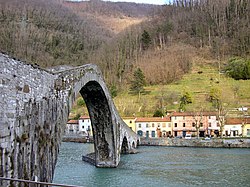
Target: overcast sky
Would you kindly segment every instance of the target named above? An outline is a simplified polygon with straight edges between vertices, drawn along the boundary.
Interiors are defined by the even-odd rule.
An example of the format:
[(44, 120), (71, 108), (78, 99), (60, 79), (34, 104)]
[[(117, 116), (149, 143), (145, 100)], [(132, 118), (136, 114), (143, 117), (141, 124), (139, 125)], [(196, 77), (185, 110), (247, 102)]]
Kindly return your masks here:
[(169, 0), (104, 0), (107, 1), (122, 2), (131, 2), (140, 3), (151, 4), (155, 4), (160, 5), (167, 4), (165, 3)]
[[(152, 4), (161, 5), (166, 4), (166, 2), (170, 1), (168, 0), (104, 0), (102, 1), (106, 1), (121, 2), (132, 2), (139, 3)], [(84, 0), (68, 0), (71, 1), (86, 1)]]

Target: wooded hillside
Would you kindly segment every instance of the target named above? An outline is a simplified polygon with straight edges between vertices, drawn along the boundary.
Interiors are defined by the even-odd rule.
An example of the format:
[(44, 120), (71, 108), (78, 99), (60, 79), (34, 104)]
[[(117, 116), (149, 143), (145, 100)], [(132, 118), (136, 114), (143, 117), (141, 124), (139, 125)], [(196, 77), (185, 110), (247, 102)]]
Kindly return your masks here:
[(48, 67), (65, 64), (74, 65), (79, 65), (87, 63), (95, 63), (100, 66), (109, 86), (113, 85), (118, 89), (127, 88), (135, 69), (140, 67), (145, 75), (147, 84), (165, 84), (181, 78), (192, 66), (192, 58), (197, 55), (203, 58), (215, 59), (219, 65), (224, 63), (232, 56), (250, 57), (250, 22), (249, 18), (250, 2), (246, 0), (173, 0), (170, 5), (161, 6), (145, 5), (130, 3), (115, 3), (93, 0), (88, 2), (74, 3), (61, 0), (0, 0), (0, 50), (29, 63), (37, 64), (43, 67)]
[(137, 67), (141, 67), (146, 77), (148, 84), (152, 84), (167, 83), (180, 78), (185, 73), (189, 71), (192, 65), (191, 60), (194, 55), (200, 55), (206, 58), (215, 59), (219, 65), (225, 63), (227, 59), (233, 56), (240, 56), (248, 58), (250, 53), (250, 23), (249, 18), (250, 2), (245, 0), (174, 0), (171, 5), (159, 6), (158, 10), (151, 19), (135, 26), (131, 27), (122, 33), (114, 40), (105, 47), (98, 57), (103, 70), (105, 77), (109, 77), (110, 84), (115, 84), (124, 87), (130, 80), (131, 75)]

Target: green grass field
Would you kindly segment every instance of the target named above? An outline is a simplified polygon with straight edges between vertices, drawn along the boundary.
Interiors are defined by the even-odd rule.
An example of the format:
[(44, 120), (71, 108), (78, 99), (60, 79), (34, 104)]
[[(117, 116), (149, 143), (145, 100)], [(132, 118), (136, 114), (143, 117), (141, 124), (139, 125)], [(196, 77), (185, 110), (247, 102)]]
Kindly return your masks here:
[[(127, 91), (118, 94), (118, 96), (114, 98), (114, 102), (121, 116), (152, 116), (156, 109), (160, 109), (164, 111), (178, 111), (180, 98), (184, 92), (188, 92), (191, 94), (193, 102), (186, 106), (186, 111), (215, 111), (215, 109), (207, 99), (209, 95), (211, 88), (216, 88), (221, 90), (221, 97), (227, 108), (231, 109), (243, 106), (250, 106), (250, 80), (241, 80), (237, 81), (228, 77), (224, 74), (220, 74), (217, 68), (210, 64), (202, 63), (204, 64), (198, 63), (193, 66), (192, 70), (181, 79), (168, 85), (163, 85), (145, 86), (146, 94), (136, 95), (132, 95)], [(87, 109), (75, 106), (71, 112), (73, 116), (78, 113), (87, 114)]]

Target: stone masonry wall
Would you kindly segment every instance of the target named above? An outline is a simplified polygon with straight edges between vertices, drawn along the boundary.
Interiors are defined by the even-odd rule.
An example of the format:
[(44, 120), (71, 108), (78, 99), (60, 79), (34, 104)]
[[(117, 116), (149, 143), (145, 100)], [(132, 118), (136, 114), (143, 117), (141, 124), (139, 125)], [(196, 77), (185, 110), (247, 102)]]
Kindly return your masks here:
[[(101, 73), (95, 65), (87, 65), (65, 71), (53, 73), (43, 70), (13, 59), (5, 55), (0, 53), (0, 176), (3, 177), (25, 179), (31, 180), (36, 177), (40, 181), (52, 182), (52, 181), (62, 136), (70, 109), (76, 97), (76, 95), (89, 81), (94, 81), (100, 84), (100, 88), (104, 91), (104, 96), (107, 101), (107, 106), (112, 115), (106, 119), (111, 119), (107, 124), (111, 123), (109, 126), (110, 130), (104, 129), (102, 133), (104, 133), (109, 143), (110, 155), (113, 155), (115, 165), (119, 164), (122, 142), (125, 135), (127, 139), (129, 149), (136, 147), (138, 138), (136, 134), (131, 131), (121, 119), (113, 103), (112, 99), (101, 75)], [(8, 186), (12, 183), (4, 181), (0, 182), (0, 186)], [(98, 149), (98, 142), (95, 141), (96, 149)], [(14, 187), (17, 184), (13, 183)]]
[[(57, 76), (42, 70), (12, 59), (5, 55), (1, 54), (0, 57), (0, 139), (0, 176), (24, 179), (31, 179), (37, 176), (39, 181), (51, 181), (52, 178), (61, 140), (61, 135), (68, 116), (68, 110), (67, 96), (65, 93), (55, 89), (55, 81)], [(0, 185), (7, 186), (7, 181)]]

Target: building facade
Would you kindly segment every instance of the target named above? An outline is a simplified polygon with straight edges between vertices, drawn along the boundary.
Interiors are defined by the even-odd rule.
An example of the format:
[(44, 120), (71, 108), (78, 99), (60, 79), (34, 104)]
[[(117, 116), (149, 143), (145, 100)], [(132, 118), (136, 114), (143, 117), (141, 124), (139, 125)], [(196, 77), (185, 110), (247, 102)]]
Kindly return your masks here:
[(173, 112), (171, 115), (171, 120), (173, 127), (173, 134), (176, 138), (177, 136), (181, 137), (185, 137), (187, 133), (188, 134), (192, 134), (190, 135), (195, 136), (203, 137), (212, 135), (217, 132), (219, 128), (218, 126), (218, 122), (216, 118), (216, 113), (212, 112)]
[(79, 124), (78, 120), (69, 120), (66, 125), (65, 132), (66, 135), (72, 135), (76, 134), (75, 135), (79, 133)]
[(132, 130), (135, 132), (136, 132), (136, 127), (135, 122), (136, 118), (134, 117), (124, 117), (122, 118), (123, 120), (131, 129)]
[(146, 137), (146, 138), (167, 137), (172, 136), (172, 129), (170, 117), (153, 117), (151, 118), (136, 118), (135, 122), (136, 132), (139, 136)]
[(81, 135), (89, 137), (89, 136), (93, 136), (92, 128), (91, 123), (90, 117), (88, 116), (81, 116), (79, 119), (79, 134), (81, 134)]

